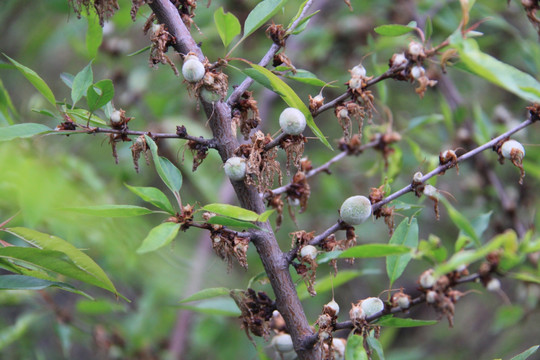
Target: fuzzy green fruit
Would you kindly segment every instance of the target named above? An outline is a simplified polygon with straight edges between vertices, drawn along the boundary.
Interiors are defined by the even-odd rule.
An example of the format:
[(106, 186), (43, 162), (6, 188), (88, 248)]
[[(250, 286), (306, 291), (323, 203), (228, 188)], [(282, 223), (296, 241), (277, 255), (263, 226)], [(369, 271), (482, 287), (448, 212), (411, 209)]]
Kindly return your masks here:
[(246, 172), (246, 163), (244, 158), (238, 157), (230, 157), (224, 165), (224, 169), (226, 174), (231, 180), (238, 181), (244, 179)]
[(340, 211), (341, 219), (345, 222), (351, 225), (356, 225), (360, 224), (370, 217), (372, 210), (370, 201), (366, 196), (356, 196), (350, 197), (344, 201), (341, 207)]
[(204, 77), (205, 73), (205, 68), (203, 64), (197, 58), (193, 57), (189, 57), (184, 63), (182, 67), (182, 73), (186, 81), (192, 83), (196, 83), (200, 81)]
[(301, 134), (304, 130), (306, 126), (306, 119), (303, 113), (299, 110), (295, 108), (290, 107), (283, 110), (279, 118), (279, 123), (284, 133), (291, 135), (297, 135)]

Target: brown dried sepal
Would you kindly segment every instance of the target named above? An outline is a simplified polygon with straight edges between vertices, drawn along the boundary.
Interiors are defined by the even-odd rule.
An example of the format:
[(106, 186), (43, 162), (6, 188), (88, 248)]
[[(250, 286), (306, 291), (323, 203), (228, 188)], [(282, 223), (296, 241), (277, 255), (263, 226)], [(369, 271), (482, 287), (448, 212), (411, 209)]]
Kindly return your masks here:
[(283, 215), (284, 202), (283, 201), (280, 194), (276, 195), (270, 195), (267, 200), (267, 206), (269, 206), (276, 210), (277, 215), (276, 220), (276, 232), (280, 227), (282, 223)]
[[(324, 359), (333, 360), (334, 356), (332, 346), (333, 336), (332, 334), (335, 328), (337, 317), (334, 310), (325, 306), (322, 314), (318, 318), (315, 324), (318, 326), (318, 342), (323, 345), (324, 353)], [(331, 312), (327, 312), (328, 309)]]
[(197, 6), (197, 0), (170, 0), (176, 8), (177, 8), (183, 22), (188, 29), (190, 29), (191, 25), (195, 25), (200, 33), (200, 29), (194, 24), (193, 18), (195, 15), (195, 10)]
[[(132, 21), (136, 21), (136, 16), (138, 12), (139, 8), (146, 4), (149, 1), (147, 0), (132, 0), (132, 4), (130, 12), (131, 17)], [(153, 14), (149, 17), (155, 17), (155, 15)]]
[[(330, 235), (321, 242), (321, 249), (327, 252), (334, 251), (343, 251), (349, 249), (357, 244), (357, 238), (355, 232), (354, 227), (350, 226), (345, 229), (346, 233), (346, 238), (341, 240), (337, 240), (334, 234)], [(337, 259), (334, 259), (329, 262), (329, 265), (333, 267), (336, 276), (338, 272), (337, 263)], [(348, 258), (344, 260), (350, 264), (354, 264), (354, 258)]]
[[(144, 134), (138, 137), (130, 148), (132, 152), (132, 156), (135, 169), (138, 174), (139, 170), (139, 165), (138, 163), (141, 153), (144, 153), (146, 164), (150, 166), (150, 162), (149, 158), (148, 153), (149, 148), (146, 142)], [(113, 144), (113, 154), (115, 153), (115, 146)], [(115, 145), (116, 140), (110, 142)], [(115, 135), (114, 133), (110, 136)], [(121, 134), (115, 134), (118, 135), (123, 135)], [(125, 142), (126, 140), (121, 139)]]
[(307, 208), (307, 204), (310, 194), (310, 187), (304, 172), (298, 171), (294, 176), (292, 181), (286, 192), (288, 199), (294, 200), (294, 201), (298, 200), (300, 207), (300, 213), (304, 212)]
[(318, 266), (316, 259), (307, 258), (303, 258), (300, 256), (300, 252), (303, 247), (309, 244), (309, 243), (314, 237), (315, 232), (308, 232), (302, 230), (291, 233), (292, 239), (291, 247), (296, 250), (296, 254), (298, 259), (301, 263), (292, 263), (298, 273), (302, 278), (306, 285), (308, 293), (312, 296), (316, 296), (316, 292), (314, 289), (314, 285), (316, 278), (316, 270)]
[(192, 170), (194, 173), (197, 169), (202, 163), (207, 156), (208, 154), (208, 145), (194, 140), (189, 140), (186, 145), (192, 153), (193, 157), (193, 163)]
[(358, 138), (361, 142), (362, 134), (363, 121), (365, 117), (370, 117), (372, 115), (367, 114), (364, 107), (360, 105), (354, 101), (350, 101), (337, 105), (335, 108), (335, 114), (341, 127), (343, 131), (344, 141), (347, 142), (350, 140), (350, 136), (352, 129), (352, 123), (351, 118), (353, 118), (357, 121), (358, 125)]
[[(382, 206), (372, 213), (374, 214), (376, 219), (383, 217), (386, 225), (389, 229), (390, 236), (394, 231), (394, 221), (393, 217), (394, 211), (394, 207)], [(372, 204), (378, 203), (384, 199), (384, 185), (382, 185), (378, 188), (371, 188), (370, 192), (369, 199)]]
[(272, 20), (272, 24), (268, 26), (267, 31), (266, 29), (266, 34), (273, 42), (281, 47), (285, 47), (285, 39), (286, 31), (281, 24), (275, 24)]
[[(391, 306), (394, 308), (398, 307), (405, 313), (407, 313), (410, 306), (410, 303), (412, 299), (410, 295), (404, 293), (403, 288), (402, 288), (397, 292), (392, 295), (391, 302)], [(404, 300), (401, 299), (407, 299), (405, 300), (409, 303), (409, 307), (402, 308), (402, 307), (398, 304)]]
[(279, 53), (274, 55), (273, 60), (273, 66), (275, 67), (279, 66), (283, 64), (284, 66), (288, 67), (293, 74), (296, 74), (297, 71), (295, 67), (292, 63), (290, 59), (285, 55), (283, 51)]
[[(415, 91), (419, 96), (422, 99), (428, 87), (433, 87), (439, 82), (436, 80), (430, 80), (427, 75), (426, 71), (423, 75), (416, 79), (417, 83), (418, 81), (418, 86), (419, 87), (415, 88)], [(411, 83), (415, 80), (411, 75)]]
[(282, 176), (279, 162), (276, 160), (278, 148), (274, 147), (268, 150), (264, 149), (265, 145), (271, 142), (272, 138), (269, 134), (265, 136), (261, 131), (256, 131), (251, 137), (252, 143), (241, 145), (236, 152), (236, 156), (242, 156), (247, 158), (246, 169), (246, 184), (256, 186), (259, 193), (263, 193), (272, 187), (276, 174), (278, 179), (280, 186), (282, 183)]
[[(443, 152), (440, 152), (439, 157), (439, 165), (445, 165), (449, 163), (451, 164), (449, 168), (456, 167), (456, 171), (459, 176), (459, 169), (457, 156), (454, 150), (447, 150)], [(445, 173), (445, 169), (439, 173), (442, 175)]]
[(540, 36), (540, 20), (536, 15), (536, 14), (540, 7), (538, 0), (522, 0), (521, 3), (527, 15), (527, 17), (530, 22), (537, 31), (539, 36)]
[(287, 175), (290, 176), (290, 170), (291, 164), (298, 169), (300, 168), (300, 161), (302, 157), (304, 150), (305, 144), (308, 139), (301, 134), (297, 135), (287, 135), (282, 138), (280, 142), (280, 147), (285, 150), (286, 156), (286, 163)]
[(228, 269), (229, 271), (232, 266), (232, 259), (236, 258), (239, 264), (246, 270), (248, 266), (247, 261), (247, 252), (249, 245), (249, 238), (237, 236), (232, 232), (224, 231), (222, 227), (216, 229), (215, 227), (211, 232), (212, 245), (215, 252), (221, 259), (227, 261)]
[(229, 293), (241, 311), (240, 320), (243, 322), (241, 326), (245, 331), (249, 339), (255, 344), (250, 334), (250, 333), (258, 337), (262, 337), (268, 342), (270, 335), (270, 321), (273, 317), (273, 313), (276, 309), (275, 302), (270, 299), (266, 293), (262, 292), (255, 292), (253, 289), (249, 288), (245, 291), (239, 290), (233, 290)]
[(357, 88), (351, 88), (349, 85), (352, 79), (345, 84), (350, 87), (348, 90), (354, 103), (356, 103), (360, 106), (362, 110), (364, 115), (362, 115), (363, 118), (367, 118), (370, 123), (372, 119), (374, 110), (376, 111), (374, 104), (374, 97), (372, 91), (366, 90), (367, 82), (373, 79), (373, 77), (360, 77), (361, 86)]
[(128, 117), (124, 114), (126, 114), (125, 110), (121, 109), (119, 110), (118, 110), (120, 114), (120, 121), (115, 123), (111, 121), (109, 121), (111, 128), (118, 130), (124, 131), (128, 130), (128, 122), (134, 119), (134, 117)]
[(309, 108), (311, 113), (313, 113), (319, 109), (324, 103), (324, 97), (320, 94), (313, 98), (311, 95), (307, 95), (309, 96)]
[(168, 50), (168, 47), (173, 45), (176, 43), (176, 39), (165, 29), (165, 25), (161, 24), (156, 25), (158, 26), (152, 26), (151, 43), (149, 62), (151, 68), (156, 68), (158, 63), (164, 64), (168, 64), (172, 69), (175, 75), (179, 77), (179, 72), (175, 65), (169, 57), (165, 54)]
[(109, 18), (119, 9), (118, 0), (69, 0), (70, 5), (71, 5), (80, 20), (83, 9), (84, 7), (86, 14), (90, 14), (90, 7), (95, 11), (99, 18), (100, 24), (103, 27), (105, 19)]
[(377, 134), (373, 137), (372, 137), (371, 141), (378, 141), (378, 143), (374, 148), (382, 152), (385, 164), (385, 169), (387, 169), (389, 164), (388, 163), (388, 158), (394, 151), (394, 149), (390, 147), (391, 144), (397, 142), (401, 140), (401, 136), (399, 133), (391, 131), (384, 134)]
[(233, 120), (240, 128), (240, 132), (241, 132), (245, 140), (249, 139), (249, 136), (252, 130), (256, 128), (260, 124), (261, 120), (258, 109), (257, 102), (252, 96), (252, 91), (245, 91), (238, 102), (234, 104), (232, 108)]
[[(523, 165), (523, 153), (517, 149), (513, 148), (510, 153), (510, 160), (514, 166), (520, 170), (520, 178), (518, 182), (521, 186), (523, 184), (523, 180), (525, 176), (525, 171)], [(499, 157), (498, 159), (500, 164), (504, 164), (505, 159), (502, 153), (502, 145), (510, 139), (506, 138), (501, 140), (494, 145), (492, 149), (497, 152)]]
[(540, 104), (536, 103), (535, 103), (525, 108), (529, 111), (531, 121), (535, 122), (539, 120), (540, 120)]
[(361, 145), (361, 140), (359, 135), (357, 134), (356, 134), (351, 137), (350, 141), (346, 141), (346, 139), (342, 137), (339, 141), (338, 148), (342, 151), (346, 151), (348, 154), (353, 155), (358, 155), (362, 152)]
[(55, 127), (55, 131), (72, 131), (76, 130), (77, 125), (70, 116), (66, 113), (62, 112), (62, 117), (66, 120)]

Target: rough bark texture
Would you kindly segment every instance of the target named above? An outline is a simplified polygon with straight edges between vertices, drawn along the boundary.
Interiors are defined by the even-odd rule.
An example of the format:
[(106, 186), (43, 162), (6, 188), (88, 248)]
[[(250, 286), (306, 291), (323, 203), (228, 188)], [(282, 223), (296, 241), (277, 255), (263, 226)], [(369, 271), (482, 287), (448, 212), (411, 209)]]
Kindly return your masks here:
[[(277, 242), (274, 234), (268, 222), (259, 225), (267, 231), (253, 231), (251, 239), (259, 254), (275, 294), (277, 307), (285, 320), (296, 350), (300, 359), (319, 359), (321, 355), (318, 347), (307, 349), (301, 349), (302, 342), (313, 334), (297, 295), (295, 286), (290, 275), (287, 261)], [(217, 149), (223, 161), (230, 157), (239, 145), (237, 138), (232, 132), (231, 123), (231, 111), (229, 105), (223, 102), (211, 104), (203, 101), (204, 110), (209, 118), (209, 124), (217, 144)], [(183, 23), (175, 7), (167, 0), (153, 0), (149, 5), (158, 18), (159, 22), (165, 24), (168, 30), (176, 39), (176, 50), (184, 54), (195, 52), (202, 61), (203, 55)], [(265, 206), (254, 186), (246, 186), (244, 182), (236, 182), (232, 184), (242, 207), (261, 213), (265, 210)]]

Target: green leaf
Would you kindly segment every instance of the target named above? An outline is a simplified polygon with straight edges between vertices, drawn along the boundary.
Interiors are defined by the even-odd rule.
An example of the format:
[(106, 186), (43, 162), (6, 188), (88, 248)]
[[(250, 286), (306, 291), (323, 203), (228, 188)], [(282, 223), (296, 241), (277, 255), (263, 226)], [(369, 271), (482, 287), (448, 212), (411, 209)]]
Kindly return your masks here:
[(166, 158), (158, 156), (158, 148), (155, 143), (149, 136), (145, 135), (146, 143), (150, 148), (152, 155), (155, 167), (158, 174), (167, 187), (176, 195), (179, 191), (182, 186), (183, 179), (180, 170)]
[(215, 288), (210, 288), (204, 289), (196, 293), (181, 300), (179, 303), (184, 303), (201, 300), (217, 297), (222, 296), (229, 296), (229, 294), (231, 290), (224, 287), (219, 287)]
[(86, 92), (89, 86), (92, 85), (93, 81), (92, 60), (91, 62), (75, 76), (71, 85), (71, 96), (73, 107), (82, 97), (86, 95)]
[(386, 256), (403, 254), (411, 252), (411, 248), (403, 245), (385, 244), (365, 244), (352, 247), (342, 252), (339, 256), (339, 258), (361, 258), (382, 257), (386, 257)]
[(244, 30), (243, 39), (247, 37), (263, 25), (272, 17), (286, 4), (288, 0), (264, 0), (259, 3), (248, 15), (244, 24)]
[(153, 213), (155, 212), (144, 207), (129, 205), (96, 205), (98, 206), (77, 207), (63, 208), (60, 210), (67, 211), (82, 214), (94, 216), (105, 217), (128, 217), (139, 216)]
[(181, 224), (170, 222), (165, 222), (155, 227), (149, 232), (147, 236), (143, 241), (141, 245), (137, 250), (137, 253), (141, 254), (157, 250), (158, 249), (169, 244), (177, 235)]
[(459, 69), (466, 71), (483, 78), (504, 89), (530, 102), (540, 102), (540, 84), (535, 78), (528, 74), (523, 72), (512, 66), (502, 62), (495, 58), (481, 51), (477, 43), (474, 39), (463, 39), (460, 29), (450, 37), (450, 45), (458, 51), (460, 58), (460, 62), (455, 65)]
[(494, 319), (492, 327), (492, 331), (496, 333), (508, 328), (516, 325), (522, 321), (524, 314), (524, 310), (521, 306), (513, 305), (504, 305), (497, 308)]
[(540, 345), (536, 345), (531, 347), (525, 351), (515, 356), (511, 359), (509, 360), (525, 360), (537, 351), (540, 346)]
[[(332, 275), (328, 275), (322, 278), (318, 278), (316, 283), (314, 287), (315, 291), (319, 294), (331, 291), (333, 286), (335, 288), (358, 277), (366, 275), (375, 275), (381, 272), (377, 269), (365, 269), (360, 271), (356, 270), (345, 270), (339, 271), (336, 276)], [(297, 291), (300, 301), (310, 297), (310, 294), (308, 293), (306, 285), (303, 283), (297, 287)]]
[(202, 301), (195, 305), (187, 305), (183, 304), (178, 306), (180, 308), (205, 314), (210, 315), (215, 315), (237, 317), (241, 315), (241, 313), (237, 306), (235, 302), (232, 298), (215, 298), (213, 299), (207, 299)]
[(380, 35), (384, 36), (388, 36), (392, 37), (399, 36), (406, 34), (414, 30), (414, 27), (396, 24), (387, 24), (389, 25), (384, 25), (374, 28), (374, 31)]
[(64, 72), (60, 74), (60, 79), (65, 83), (67, 87), (71, 89), (73, 85), (74, 77), (72, 74), (65, 72)]
[[(286, 78), (310, 85), (321, 87), (325, 86), (327, 83), (319, 79), (318, 79), (316, 75), (306, 70), (298, 69), (297, 69), (295, 74), (292, 73), (285, 75)], [(328, 87), (332, 87), (331, 85)]]
[(401, 328), (414, 327), (432, 325), (439, 323), (435, 320), (419, 320), (408, 318), (397, 318), (392, 315), (388, 315), (382, 317), (376, 321), (376, 324), (381, 326), (390, 327)]
[(446, 198), (440, 197), (441, 202), (443, 203), (447, 210), (452, 221), (463, 233), (471, 238), (474, 242), (477, 247), (481, 245), (480, 239), (474, 228), (467, 218), (454, 208)]
[[(404, 219), (398, 226), (388, 244), (404, 245), (414, 249), (418, 246), (418, 226), (416, 218)], [(390, 288), (396, 280), (401, 276), (407, 265), (412, 258), (412, 254), (405, 254), (403, 255), (386, 257), (386, 265), (387, 273), (390, 280)]]
[(230, 228), (247, 229), (259, 229), (261, 228), (257, 226), (251, 222), (244, 221), (222, 216), (217, 215), (210, 218), (207, 222), (209, 224), (221, 225), (226, 226)]
[(85, 272), (98, 279), (101, 283), (99, 286), (116, 294), (119, 295), (114, 285), (103, 270), (87, 255), (65, 240), (58, 237), (43, 233), (30, 229), (19, 227), (9, 228), (4, 230), (32, 245), (40, 249), (59, 251), (66, 255), (74, 264)]
[(96, 315), (103, 315), (110, 314), (116, 312), (122, 312), (126, 310), (126, 307), (122, 304), (115, 302), (109, 301), (104, 299), (94, 300), (95, 301), (84, 300), (78, 301), (76, 305), (76, 311), (83, 314), (95, 316)]
[(4, 326), (0, 332), (0, 350), (5, 348), (14, 342), (23, 337), (32, 324), (38, 320), (43, 316), (42, 314), (32, 313), (27, 313), (18, 317), (14, 325), (12, 326)]
[(373, 334), (370, 334), (367, 338), (367, 342), (369, 347), (376, 353), (379, 359), (380, 360), (385, 360), (385, 358), (382, 344), (380, 343), (378, 339), (373, 336)]
[(46, 280), (24, 275), (0, 275), (0, 289), (3, 290), (9, 289), (12, 290), (41, 290), (50, 287), (68, 288), (75, 289), (70, 285), (62, 282), (58, 282)]
[(226, 48), (236, 36), (240, 34), (241, 30), (241, 26), (239, 21), (234, 14), (230, 13), (225, 13), (222, 6), (214, 12), (214, 19), (218, 32), (223, 43)]
[(209, 204), (203, 207), (204, 210), (218, 214), (227, 216), (232, 218), (241, 220), (254, 222), (258, 220), (259, 216), (258, 214), (250, 210), (245, 209), (237, 206), (226, 204), (215, 203)]
[(328, 148), (332, 149), (324, 135), (319, 129), (315, 123), (310, 111), (293, 90), (277, 76), (267, 69), (261, 66), (254, 64), (250, 64), (253, 68), (243, 70), (244, 73), (271, 90), (277, 93), (288, 105), (301, 111), (305, 115), (307, 124), (313, 132)]
[(41, 134), (52, 132), (53, 130), (46, 126), (41, 124), (33, 123), (25, 123), (23, 124), (18, 124), (0, 128), (0, 141), (7, 141), (18, 138), (26, 138)]
[(23, 74), (26, 78), (45, 98), (50, 103), (54, 106), (56, 106), (56, 101), (53, 93), (49, 87), (41, 77), (34, 71), (27, 67), (26, 67), (4, 54), (5, 57), (9, 59), (12, 64)]
[(88, 109), (91, 113), (102, 107), (112, 100), (114, 96), (114, 87), (111, 79), (105, 79), (91, 85), (87, 89), (87, 99)]
[(65, 112), (76, 122), (82, 123), (86, 123), (88, 121), (96, 125), (106, 125), (107, 123), (102, 119), (96, 115), (85, 109), (66, 109)]
[(125, 56), (129, 57), (137, 55), (147, 51), (151, 49), (151, 45), (147, 46), (134, 52), (127, 55)]
[(18, 116), (16, 109), (13, 104), (10, 96), (3, 83), (0, 78), (0, 112), (3, 117), (9, 125), (13, 125), (14, 121), (11, 116), (12, 115), (16, 117)]
[(363, 337), (362, 337), (351, 332), (348, 338), (345, 353), (345, 360), (368, 360), (368, 356), (365, 349), (363, 345)]
[(98, 16), (93, 12), (92, 12), (86, 17), (88, 26), (86, 36), (86, 46), (88, 53), (88, 58), (95, 58), (97, 54), (98, 50), (101, 45), (103, 36), (103, 30), (100, 25)]
[(118, 294), (113, 287), (111, 287), (110, 281), (104, 282), (96, 276), (77, 266), (65, 253), (54, 250), (47, 250), (30, 247), (20, 247), (12, 246), (10, 247), (0, 248), (0, 258), (24, 262), (32, 266), (37, 267), (43, 270), (57, 273), (88, 284), (103, 288), (116, 294)]
[(125, 184), (128, 189), (145, 201), (148, 202), (174, 216), (176, 213), (172, 205), (164, 193), (160, 190), (154, 187), (136, 187)]
[(271, 215), (272, 214), (275, 212), (275, 209), (269, 209), (271, 210), (267, 210), (260, 215), (259, 216), (257, 220), (259, 222), (266, 222)]
[(424, 33), (426, 41), (428, 41), (431, 37), (433, 31), (433, 27), (431, 18), (429, 15), (426, 19)]

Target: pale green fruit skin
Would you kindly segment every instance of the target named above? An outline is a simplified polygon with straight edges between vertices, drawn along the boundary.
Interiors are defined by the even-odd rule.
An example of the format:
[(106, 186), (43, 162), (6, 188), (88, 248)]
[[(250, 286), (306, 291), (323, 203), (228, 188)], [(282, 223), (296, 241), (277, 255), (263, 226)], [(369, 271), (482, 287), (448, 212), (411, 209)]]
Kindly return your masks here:
[(299, 110), (295, 108), (290, 107), (283, 110), (279, 118), (279, 123), (284, 133), (291, 135), (297, 135), (301, 134), (304, 130), (306, 126), (306, 119), (304, 114)]
[(350, 197), (344, 201), (341, 207), (340, 211), (341, 219), (345, 222), (351, 225), (358, 225), (362, 223), (371, 216), (372, 209), (370, 200), (364, 196), (359, 195), (357, 196)]
[(367, 317), (371, 316), (383, 310), (384, 308), (384, 303), (378, 298), (374, 297), (371, 297), (364, 299), (361, 304), (361, 307)]
[(294, 350), (292, 339), (290, 335), (288, 334), (277, 334), (272, 340), (272, 344), (277, 351), (281, 353), (286, 353)]
[(200, 92), (201, 97), (207, 102), (214, 103), (219, 101), (220, 99), (220, 95), (205, 88), (203, 88)]
[(516, 149), (517, 151), (522, 153), (521, 157), (522, 159), (525, 155), (525, 150), (522, 144), (515, 140), (509, 140), (505, 142), (504, 143), (501, 148), (501, 152), (504, 158), (511, 159), (511, 153), (513, 149)]
[(318, 252), (317, 248), (311, 245), (305, 245), (300, 251), (300, 255), (302, 258), (306, 258), (310, 260), (314, 260), (317, 256)]
[(185, 61), (182, 67), (182, 73), (185, 80), (191, 83), (196, 83), (200, 81), (204, 77), (205, 71), (204, 65), (196, 58), (190, 58), (186, 61)]
[(244, 158), (238, 157), (230, 157), (224, 165), (224, 169), (226, 174), (231, 180), (238, 181), (244, 179), (246, 172), (246, 163)]

